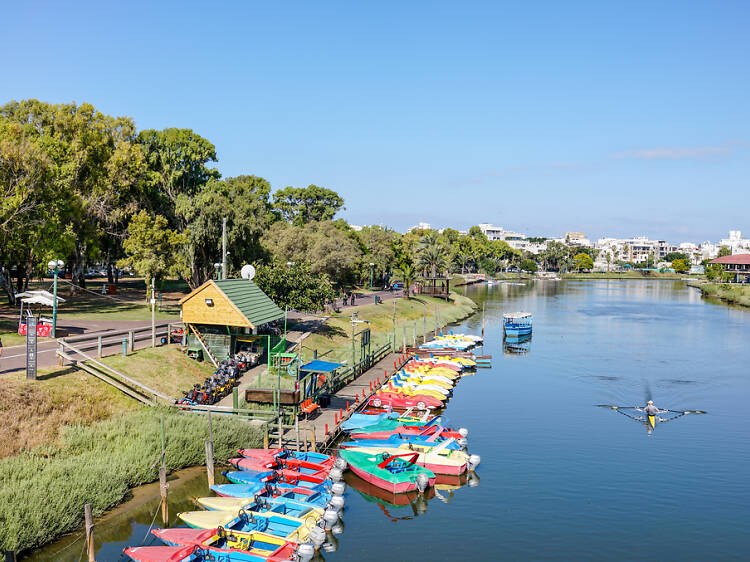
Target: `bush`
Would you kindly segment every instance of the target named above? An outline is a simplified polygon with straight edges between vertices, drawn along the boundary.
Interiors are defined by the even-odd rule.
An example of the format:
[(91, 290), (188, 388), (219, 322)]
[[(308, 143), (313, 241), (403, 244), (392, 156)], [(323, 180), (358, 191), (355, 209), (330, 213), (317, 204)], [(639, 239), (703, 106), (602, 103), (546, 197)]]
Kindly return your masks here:
[[(73, 426), (66, 428), (58, 442), (0, 462), (0, 550), (18, 551), (40, 546), (67, 532), (74, 530), (81, 524), (84, 504), (91, 503), (95, 517), (122, 501), (130, 488), (157, 480), (161, 442), (160, 415), (164, 414), (166, 439), (166, 464), (168, 471), (204, 463), (204, 443), (208, 435), (207, 416), (166, 410), (148, 409), (88, 426)], [(238, 419), (217, 417), (212, 420), (216, 459), (230, 458), (239, 447), (261, 447), (262, 439), (260, 428)]]

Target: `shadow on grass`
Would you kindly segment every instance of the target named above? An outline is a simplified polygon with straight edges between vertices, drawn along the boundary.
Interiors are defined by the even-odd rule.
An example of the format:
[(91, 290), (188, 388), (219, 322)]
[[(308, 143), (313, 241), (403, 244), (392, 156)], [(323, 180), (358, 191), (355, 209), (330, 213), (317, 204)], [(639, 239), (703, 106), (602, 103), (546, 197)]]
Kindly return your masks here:
[(43, 374), (37, 376), (37, 380), (42, 381), (52, 380), (61, 376), (72, 374), (78, 371), (77, 367), (69, 366), (69, 367), (49, 373)]

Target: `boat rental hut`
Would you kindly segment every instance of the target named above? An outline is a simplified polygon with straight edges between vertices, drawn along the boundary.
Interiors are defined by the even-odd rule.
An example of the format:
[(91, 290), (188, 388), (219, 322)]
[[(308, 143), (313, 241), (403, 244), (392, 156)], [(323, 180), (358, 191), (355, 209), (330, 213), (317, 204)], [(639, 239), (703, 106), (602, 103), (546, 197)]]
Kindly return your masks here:
[(180, 300), (181, 318), (188, 331), (188, 353), (195, 356), (206, 354), (215, 364), (242, 350), (255, 347), (257, 341), (257, 350), (262, 352), (266, 342), (266, 336), (259, 336), (259, 330), (265, 325), (283, 318), (284, 313), (252, 280), (238, 279), (212, 280), (208, 281)]

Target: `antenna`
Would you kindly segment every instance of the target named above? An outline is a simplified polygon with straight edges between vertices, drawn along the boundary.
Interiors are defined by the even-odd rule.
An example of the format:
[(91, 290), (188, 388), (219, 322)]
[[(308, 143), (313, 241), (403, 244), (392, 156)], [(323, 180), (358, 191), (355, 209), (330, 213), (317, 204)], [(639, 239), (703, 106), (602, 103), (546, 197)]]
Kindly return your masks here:
[(253, 265), (247, 264), (241, 268), (241, 277), (248, 280), (252, 280), (256, 273), (256, 271)]

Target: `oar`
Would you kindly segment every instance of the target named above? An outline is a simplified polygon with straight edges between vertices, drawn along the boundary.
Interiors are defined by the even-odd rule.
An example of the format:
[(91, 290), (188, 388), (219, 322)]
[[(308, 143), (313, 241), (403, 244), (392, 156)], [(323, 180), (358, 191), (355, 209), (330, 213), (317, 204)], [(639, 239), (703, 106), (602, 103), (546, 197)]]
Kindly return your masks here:
[(681, 414), (681, 415), (696, 414), (707, 414), (707, 411), (699, 410), (673, 410), (667, 409), (669, 410), (661, 410), (664, 411)]

